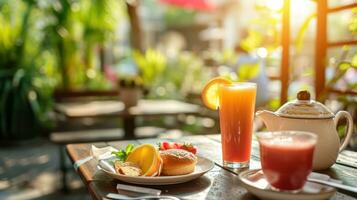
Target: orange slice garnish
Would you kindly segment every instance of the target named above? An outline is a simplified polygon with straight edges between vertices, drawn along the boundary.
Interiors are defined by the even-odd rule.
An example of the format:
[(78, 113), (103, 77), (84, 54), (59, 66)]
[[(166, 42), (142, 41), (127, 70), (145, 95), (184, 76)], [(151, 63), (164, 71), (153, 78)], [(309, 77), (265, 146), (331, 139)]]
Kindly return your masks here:
[(217, 110), (219, 106), (219, 86), (223, 84), (228, 85), (232, 83), (233, 82), (228, 79), (223, 77), (215, 77), (207, 82), (202, 91), (201, 96), (203, 102), (205, 106), (213, 110)]
[(153, 145), (149, 144), (142, 144), (134, 149), (129, 155), (126, 160), (126, 162), (131, 162), (141, 167), (143, 177), (144, 176), (158, 176), (160, 173), (162, 162), (160, 155), (158, 151)]

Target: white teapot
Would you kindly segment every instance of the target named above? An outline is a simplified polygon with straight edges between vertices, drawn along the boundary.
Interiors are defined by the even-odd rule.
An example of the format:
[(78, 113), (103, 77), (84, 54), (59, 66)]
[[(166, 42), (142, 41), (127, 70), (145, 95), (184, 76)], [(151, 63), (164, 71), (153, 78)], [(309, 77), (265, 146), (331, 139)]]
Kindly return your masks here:
[[(318, 136), (318, 139), (315, 150), (313, 164), (313, 170), (321, 170), (326, 169), (335, 163), (339, 152), (343, 150), (347, 145), (352, 135), (353, 125), (353, 121), (351, 115), (345, 111), (339, 111), (335, 116), (325, 105), (310, 99), (310, 95), (308, 91), (300, 91), (297, 95), (297, 99), (287, 103), (282, 106), (275, 112), (263, 110), (261, 111), (257, 111), (256, 116), (263, 120), (264, 123), (269, 131), (294, 130), (313, 132)], [(346, 137), (343, 143), (341, 144), (336, 128), (338, 122), (341, 117), (347, 118), (348, 124)]]

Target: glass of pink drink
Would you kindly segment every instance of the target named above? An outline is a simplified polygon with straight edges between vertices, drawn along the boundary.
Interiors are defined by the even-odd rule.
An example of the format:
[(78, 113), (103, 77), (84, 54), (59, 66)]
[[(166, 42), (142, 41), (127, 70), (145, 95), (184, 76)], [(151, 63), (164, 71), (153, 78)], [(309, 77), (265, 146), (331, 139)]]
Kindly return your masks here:
[(304, 185), (308, 176), (312, 170), (313, 154), (317, 140), (317, 136), (313, 133), (296, 131), (283, 131), (279, 132), (266, 132), (258, 133), (257, 135), (260, 146), (260, 156), (263, 173), (273, 189), (284, 191), (299, 191)]

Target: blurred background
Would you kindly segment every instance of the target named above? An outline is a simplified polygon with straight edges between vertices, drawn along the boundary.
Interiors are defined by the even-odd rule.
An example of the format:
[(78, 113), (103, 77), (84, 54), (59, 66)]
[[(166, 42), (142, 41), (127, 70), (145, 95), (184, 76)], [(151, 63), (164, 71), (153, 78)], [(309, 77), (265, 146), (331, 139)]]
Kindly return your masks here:
[[(216, 76), (225, 76), (237, 81), (249, 81), (258, 83), (257, 108), (276, 110), (284, 103), (295, 98), (298, 90), (308, 89), (314, 98), (326, 104), (332, 111), (347, 110), (354, 118), (354, 136), (348, 148), (357, 150), (357, 45), (357, 1), (350, 0), (166, 0), (0, 0), (0, 199), (80, 199), (89, 198), (79, 178), (74, 172), (63, 151), (64, 144), (139, 138), (174, 138), (192, 134), (219, 134), (218, 112), (209, 110), (202, 106), (200, 96), (201, 90), (206, 81)], [(264, 129), (262, 122), (255, 120), (255, 131)], [(342, 138), (345, 131), (344, 121), (338, 131)]]

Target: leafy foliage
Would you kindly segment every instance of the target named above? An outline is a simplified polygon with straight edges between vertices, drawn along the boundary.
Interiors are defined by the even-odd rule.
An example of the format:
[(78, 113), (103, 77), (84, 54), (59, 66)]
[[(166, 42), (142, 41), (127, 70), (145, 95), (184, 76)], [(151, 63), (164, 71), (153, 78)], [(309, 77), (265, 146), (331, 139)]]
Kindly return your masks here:
[(133, 58), (138, 67), (140, 71), (140, 76), (145, 86), (152, 86), (157, 77), (161, 76), (163, 71), (165, 70), (167, 63), (166, 57), (158, 51), (156, 51), (152, 49), (148, 49), (144, 54), (138, 51), (134, 51), (133, 54)]
[(202, 76), (206, 74), (202, 72), (202, 67), (203, 65), (202, 60), (192, 53), (186, 52), (182, 52), (175, 57), (168, 60), (167, 65), (163, 72), (161, 76), (158, 76), (153, 85), (148, 97), (151, 98), (159, 98), (163, 99), (166, 98), (177, 99), (181, 99), (185, 97), (187, 93), (191, 91), (200, 90), (203, 78)]
[(298, 52), (301, 52), (303, 41), (306, 31), (308, 28), (312, 21), (316, 19), (316, 13), (312, 14), (306, 18), (299, 30), (297, 37), (296, 36), (295, 46)]
[(125, 149), (125, 150), (122, 149), (116, 152), (114, 151), (111, 153), (114, 155), (121, 161), (125, 162), (125, 161), (130, 153), (133, 151), (134, 147), (134, 145), (132, 144), (128, 144)]
[(256, 49), (262, 45), (263, 37), (258, 31), (253, 30), (249, 30), (247, 37), (242, 40), (240, 44), (241, 48), (248, 52), (251, 52)]
[(44, 5), (41, 9), (45, 16), (51, 16), (44, 20), (44, 29), (46, 46), (56, 58), (56, 66), (60, 69), (62, 85), (63, 89), (83, 89), (103, 87), (108, 87), (109, 82), (105, 80), (100, 72), (99, 65), (99, 53), (98, 48), (104, 47), (105, 42), (109, 41), (114, 38), (115, 26), (123, 15), (123, 6), (124, 2), (112, 0), (78, 0), (74, 1), (70, 0), (44, 0)]
[(247, 64), (241, 64), (237, 72), (238, 76), (240, 80), (238, 81), (248, 81), (258, 76), (258, 75), (260, 71), (260, 64), (258, 63), (254, 63), (250, 64), (246, 63)]
[(357, 33), (357, 9), (356, 7), (352, 9), (352, 17), (349, 22), (348, 27), (349, 31), (354, 35), (356, 35)]
[(0, 33), (0, 131), (0, 137), (4, 139), (24, 139), (31, 138), (38, 134), (44, 128), (48, 128), (52, 125), (50, 116), (50, 112), (52, 107), (52, 92), (56, 81), (47, 76), (51, 72), (50, 63), (45, 59), (50, 57), (45, 53), (40, 51), (40, 38), (33, 22), (32, 19), (38, 15), (38, 12), (33, 1), (2, 1), (0, 4), (0, 23), (4, 29)]
[(245, 37), (240, 44), (241, 48), (248, 52), (251, 52), (255, 50), (260, 47), (266, 48), (268, 52), (268, 60), (269, 58), (269, 54), (275, 51), (280, 45), (280, 33), (279, 31), (281, 19), (281, 10), (274, 10), (270, 8), (266, 5), (262, 5), (257, 3), (255, 7), (256, 13), (257, 13), (256, 17), (252, 18)]

